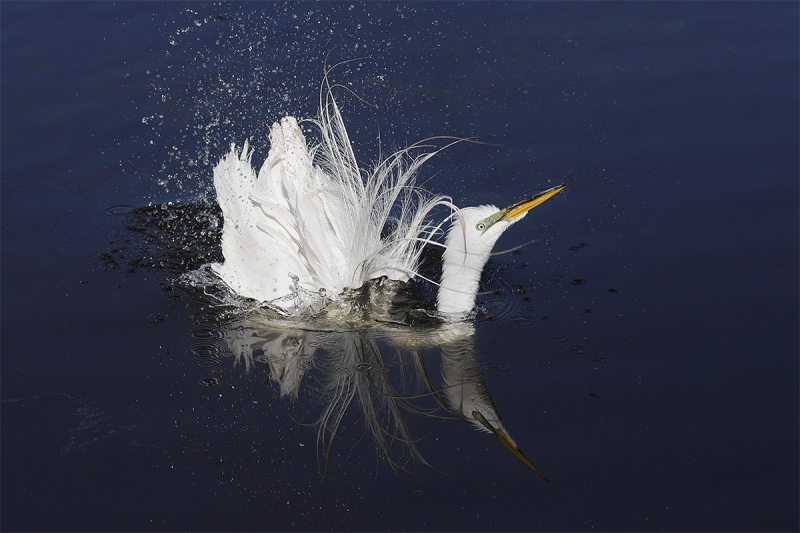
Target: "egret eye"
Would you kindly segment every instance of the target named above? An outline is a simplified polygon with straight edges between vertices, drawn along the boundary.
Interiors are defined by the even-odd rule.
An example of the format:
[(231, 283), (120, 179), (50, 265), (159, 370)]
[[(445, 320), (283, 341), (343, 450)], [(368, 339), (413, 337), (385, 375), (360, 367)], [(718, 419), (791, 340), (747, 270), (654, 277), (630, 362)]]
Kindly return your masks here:
[(479, 222), (478, 224), (477, 222), (476, 228), (477, 230), (482, 232), (486, 230), (486, 224), (483, 222)]

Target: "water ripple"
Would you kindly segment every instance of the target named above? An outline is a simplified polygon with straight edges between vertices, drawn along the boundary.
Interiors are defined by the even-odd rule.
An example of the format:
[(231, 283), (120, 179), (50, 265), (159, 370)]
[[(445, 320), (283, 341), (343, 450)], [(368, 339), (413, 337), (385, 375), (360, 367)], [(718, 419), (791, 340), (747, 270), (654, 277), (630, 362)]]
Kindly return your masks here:
[(101, 210), (101, 213), (108, 216), (117, 217), (127, 216), (135, 207), (135, 206), (128, 204), (119, 204), (105, 207)]

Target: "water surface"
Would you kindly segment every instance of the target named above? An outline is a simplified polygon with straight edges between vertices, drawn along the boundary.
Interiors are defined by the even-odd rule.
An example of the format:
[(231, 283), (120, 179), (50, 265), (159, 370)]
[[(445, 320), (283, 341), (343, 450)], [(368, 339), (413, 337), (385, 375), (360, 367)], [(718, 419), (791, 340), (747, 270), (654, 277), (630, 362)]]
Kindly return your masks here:
[[(0, 524), (4, 530), (193, 530), (348, 529), (487, 530), (798, 530), (798, 6), (794, 3), (569, 3), (369, 4), (2, 3), (2, 234), (2, 459)], [(395, 333), (340, 333), (321, 339), (284, 329), (272, 340), (320, 345), (295, 368), (303, 376), (281, 394), (280, 372), (263, 344), (250, 350), (253, 361), (237, 356), (224, 334), (255, 330), (210, 307), (214, 298), (178, 284), (181, 275), (214, 258), (211, 168), (233, 143), (249, 139), (259, 163), (267, 156), (269, 125), (284, 115), (315, 116), (324, 59), (329, 51), (334, 60), (364, 58), (340, 68), (336, 79), (361, 97), (340, 97), (358, 157), (367, 165), (384, 151), (435, 135), (474, 137), (486, 144), (460, 144), (433, 158), (421, 177), (430, 190), (450, 194), (458, 205), (510, 204), (532, 190), (566, 182), (568, 191), (538, 208), (502, 238), (499, 249), (536, 241), (489, 264), (474, 330), (474, 361), (508, 432), (551, 483), (546, 484), (494, 438), (425, 397), (413, 406), (437, 411), (405, 415), (424, 464), (399, 442), (392, 450), (394, 464), (376, 451), (363, 403), (353, 401), (344, 413), (324, 462), (315, 425), (329, 402), (325, 387), (332, 375), (360, 383), (383, 376), (378, 366), (331, 369), (324, 356), (351, 342), (382, 356), (391, 378), (418, 378), (420, 357), (435, 387), (444, 380), (442, 343), (415, 344)]]

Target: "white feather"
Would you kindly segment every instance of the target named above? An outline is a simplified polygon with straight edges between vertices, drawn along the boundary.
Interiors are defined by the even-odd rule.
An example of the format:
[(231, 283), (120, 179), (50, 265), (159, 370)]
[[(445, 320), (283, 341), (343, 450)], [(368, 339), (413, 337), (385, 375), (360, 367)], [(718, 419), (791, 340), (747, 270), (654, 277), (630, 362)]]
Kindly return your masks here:
[[(430, 236), (425, 220), (436, 205), (451, 205), (446, 197), (429, 195), (415, 185), (416, 174), (421, 164), (434, 154), (411, 155), (411, 148), (392, 155), (364, 177), (358, 166), (336, 104), (331, 98), (324, 106), (319, 120), (310, 122), (319, 128), (322, 143), (310, 150), (295, 118), (286, 117), (271, 127), (269, 154), (256, 179), (250, 162), (252, 154), (246, 142), (240, 153), (234, 145), (214, 170), (214, 182), (224, 219), (222, 243), (224, 263), (212, 265), (212, 269), (239, 295), (266, 302), (289, 296), (295, 289), (292, 279), (297, 278), (299, 287), (314, 292), (324, 289), (334, 297), (347, 288), (357, 288), (370, 279), (387, 276), (391, 279), (405, 281), (416, 274), (422, 247)], [(381, 233), (394, 215), (394, 228), (382, 240)]]
[[(423, 246), (438, 236), (442, 223), (435, 225), (427, 222), (432, 210), (440, 205), (451, 209), (453, 222), (446, 239), (438, 303), (439, 311), (459, 321), (473, 309), (481, 272), (497, 239), (513, 222), (524, 218), (524, 212), (562, 190), (563, 185), (549, 190), (541, 200), (529, 199), (501, 211), (492, 205), (457, 210), (448, 197), (432, 195), (414, 184), (419, 167), (439, 150), (425, 151), (425, 145), (415, 145), (382, 159), (370, 172), (360, 170), (339, 110), (329, 88), (321, 98), (319, 119), (308, 122), (319, 130), (320, 143), (310, 149), (295, 117), (286, 117), (271, 127), (269, 154), (256, 178), (247, 142), (240, 152), (234, 145), (214, 169), (214, 183), (224, 219), (222, 241), (223, 263), (210, 265), (220, 278), (239, 295), (278, 305), (292, 295), (294, 302), (300, 290), (316, 293), (323, 289), (328, 297), (335, 300), (346, 288), (357, 288), (370, 280), (384, 276), (403, 282), (416, 276)], [(475, 224), (491, 216), (491, 221), (478, 231)]]

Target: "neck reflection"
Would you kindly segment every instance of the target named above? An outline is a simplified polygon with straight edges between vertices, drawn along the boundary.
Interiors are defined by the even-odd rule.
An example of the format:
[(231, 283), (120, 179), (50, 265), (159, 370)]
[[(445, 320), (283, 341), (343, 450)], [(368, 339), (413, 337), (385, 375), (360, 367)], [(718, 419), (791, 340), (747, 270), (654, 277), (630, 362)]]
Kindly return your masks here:
[[(264, 364), (269, 365), (269, 381), (279, 388), (281, 397), (298, 399), (305, 374), (313, 371), (321, 393), (321, 410), (317, 423), (317, 445), (326, 463), (344, 415), (350, 409), (358, 409), (378, 451), (395, 472), (400, 473), (395, 451), (398, 443), (410, 457), (423, 464), (428, 464), (418, 449), (418, 440), (411, 432), (414, 417), (440, 417), (466, 419), (479, 431), (492, 433), (519, 460), (543, 479), (549, 481), (520, 450), (503, 423), (489, 391), (480, 362), (474, 325), (469, 322), (442, 324), (437, 327), (416, 328), (387, 326), (350, 331), (318, 331), (253, 318), (227, 326), (223, 337), (236, 361), (249, 373)], [(438, 365), (426, 354), (439, 353)]]

